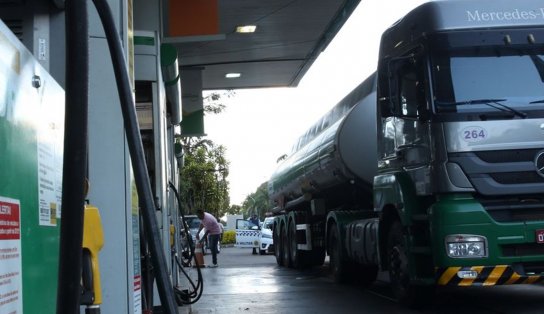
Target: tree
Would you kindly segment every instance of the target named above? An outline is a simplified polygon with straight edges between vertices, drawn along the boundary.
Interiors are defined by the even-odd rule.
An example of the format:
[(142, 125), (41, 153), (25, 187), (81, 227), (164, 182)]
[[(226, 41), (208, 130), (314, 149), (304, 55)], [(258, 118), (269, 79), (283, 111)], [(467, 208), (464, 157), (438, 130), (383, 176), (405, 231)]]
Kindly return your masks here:
[(270, 211), (271, 207), (268, 195), (268, 182), (264, 182), (259, 186), (255, 192), (247, 196), (242, 205), (243, 210), (242, 211), (245, 217), (248, 217), (256, 213), (261, 220), (265, 217), (266, 213)]
[(230, 98), (235, 96), (235, 91), (231, 90), (226, 90), (219, 92), (215, 91), (211, 92), (205, 94), (203, 98), (204, 106), (204, 112), (210, 114), (218, 114), (224, 111), (226, 106), (223, 102), (224, 98)]
[[(229, 183), (227, 179), (229, 172), (229, 163), (225, 156), (226, 147), (220, 145), (216, 145), (212, 140), (202, 137), (181, 137), (176, 140), (182, 145), (185, 156), (184, 166), (180, 172), (180, 193), (182, 197), (182, 206), (185, 213), (194, 213), (198, 209), (203, 209), (218, 217), (222, 216), (229, 208), (230, 199), (229, 192)], [(226, 108), (222, 101), (225, 97), (230, 98), (236, 94), (232, 91), (226, 91), (222, 92), (215, 92), (209, 93), (203, 97), (204, 105), (204, 112), (210, 114), (219, 114)]]
[(243, 208), (239, 205), (232, 205), (222, 214), (231, 214), (229, 215), (241, 214)]
[(205, 141), (199, 141), (192, 145), (186, 142), (184, 143), (185, 155), (185, 165), (180, 174), (180, 178), (181, 192), (184, 196), (184, 208), (187, 213), (193, 213), (198, 209), (203, 209), (211, 213), (218, 217), (229, 205), (229, 183), (227, 179), (229, 172), (229, 164), (225, 157), (225, 148), (221, 145), (217, 146), (210, 140)]

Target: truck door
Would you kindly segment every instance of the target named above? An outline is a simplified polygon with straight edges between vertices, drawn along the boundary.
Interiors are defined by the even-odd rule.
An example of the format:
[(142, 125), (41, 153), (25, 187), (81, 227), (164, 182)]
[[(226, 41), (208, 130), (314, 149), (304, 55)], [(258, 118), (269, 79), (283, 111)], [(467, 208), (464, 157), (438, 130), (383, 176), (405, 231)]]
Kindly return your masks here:
[(235, 247), (246, 248), (257, 248), (259, 244), (259, 239), (261, 231), (259, 226), (255, 225), (248, 220), (238, 219), (236, 221), (236, 242)]
[(383, 137), (387, 140), (382, 149), (384, 154), (395, 167), (404, 169), (413, 179), (419, 194), (427, 194), (430, 189), (429, 168), (431, 159), (430, 140), (430, 124), (428, 120), (428, 106), (426, 84), (428, 80), (425, 75), (426, 63), (423, 54), (411, 53), (390, 63), (391, 74), (390, 93), (394, 107), (392, 116), (384, 120)]

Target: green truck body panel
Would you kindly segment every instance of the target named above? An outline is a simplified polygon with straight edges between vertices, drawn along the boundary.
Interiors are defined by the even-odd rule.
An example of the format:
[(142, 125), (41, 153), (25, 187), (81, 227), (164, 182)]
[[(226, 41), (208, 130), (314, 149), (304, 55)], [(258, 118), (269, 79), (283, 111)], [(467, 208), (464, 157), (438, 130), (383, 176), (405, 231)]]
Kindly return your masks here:
[[(539, 229), (544, 229), (544, 221), (528, 221), (502, 223), (494, 221), (488, 214), (480, 203), (469, 195), (462, 194), (458, 195), (446, 195), (440, 198), (430, 209), (431, 232), (432, 234), (435, 265), (439, 267), (464, 266), (512, 265), (514, 263), (540, 261), (544, 260), (544, 254), (523, 255), (515, 256), (506, 256), (503, 252), (503, 245), (536, 245), (535, 233)], [(445, 251), (444, 238), (450, 234), (465, 234), (485, 236), (487, 240), (489, 256), (485, 258), (448, 258)]]

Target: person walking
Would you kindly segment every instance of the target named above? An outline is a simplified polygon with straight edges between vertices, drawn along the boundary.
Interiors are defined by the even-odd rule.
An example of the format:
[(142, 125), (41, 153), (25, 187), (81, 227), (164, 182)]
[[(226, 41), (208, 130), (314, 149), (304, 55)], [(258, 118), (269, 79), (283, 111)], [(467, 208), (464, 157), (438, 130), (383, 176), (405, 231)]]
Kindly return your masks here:
[[(252, 225), (253, 223), (253, 226), (250, 225), (250, 228), (254, 228), (252, 227), (257, 226), (257, 228), (260, 228), (260, 223), (258, 218), (256, 214), (253, 214), (249, 220)], [(252, 254), (255, 255), (257, 254), (257, 248), (255, 247), (253, 247)]]
[(200, 241), (199, 234), (204, 227), (206, 231), (202, 239), (203, 241), (208, 236), (209, 245), (212, 253), (212, 261), (213, 265), (208, 266), (211, 267), (218, 267), (217, 260), (217, 248), (219, 239), (221, 234), (221, 230), (217, 222), (217, 219), (212, 215), (208, 213), (203, 210), (197, 210), (197, 215), (201, 222), (196, 237), (197, 240)]
[(223, 235), (224, 231), (224, 227), (219, 218), (217, 220), (218, 225), (220, 229), (220, 232), (219, 243), (222, 243)]

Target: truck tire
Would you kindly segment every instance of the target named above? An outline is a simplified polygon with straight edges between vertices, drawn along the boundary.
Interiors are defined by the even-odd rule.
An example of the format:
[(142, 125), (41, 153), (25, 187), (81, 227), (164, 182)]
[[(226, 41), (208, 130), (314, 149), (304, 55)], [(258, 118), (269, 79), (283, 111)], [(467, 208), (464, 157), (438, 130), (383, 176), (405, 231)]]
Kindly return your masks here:
[(284, 265), (283, 256), (283, 248), (281, 239), (281, 233), (280, 224), (276, 224), (274, 228), (273, 233), (274, 253), (276, 260), (276, 261), (279, 266), (283, 266)]
[(289, 239), (290, 247), (290, 254), (292, 267), (298, 269), (303, 269), (309, 267), (308, 254), (309, 252), (301, 250), (298, 250), (296, 230), (296, 224), (295, 219), (291, 219), (289, 223), (288, 235)]
[(432, 290), (430, 286), (415, 285), (410, 282), (408, 247), (404, 230), (400, 221), (395, 221), (391, 226), (388, 237), (387, 254), (391, 288), (398, 302), (406, 306), (414, 308), (420, 307), (425, 301), (429, 301), (429, 296), (432, 300)]
[(339, 232), (336, 224), (331, 226), (330, 231), (328, 237), (328, 245), (330, 258), (329, 267), (332, 275), (335, 282), (340, 283), (346, 282), (348, 276), (347, 263), (343, 260), (344, 258), (342, 250), (341, 240)]
[(286, 224), (282, 224), (281, 231), (282, 246), (283, 258), (283, 265), (287, 267), (292, 268), (293, 266), (291, 256), (290, 248), (290, 244), (288, 232), (288, 227)]
[(301, 268), (302, 265), (301, 260), (300, 252), (297, 247), (296, 227), (296, 223), (294, 219), (290, 219), (288, 225), (288, 230), (287, 234), (289, 241), (289, 245), (291, 262), (291, 266), (294, 268)]

